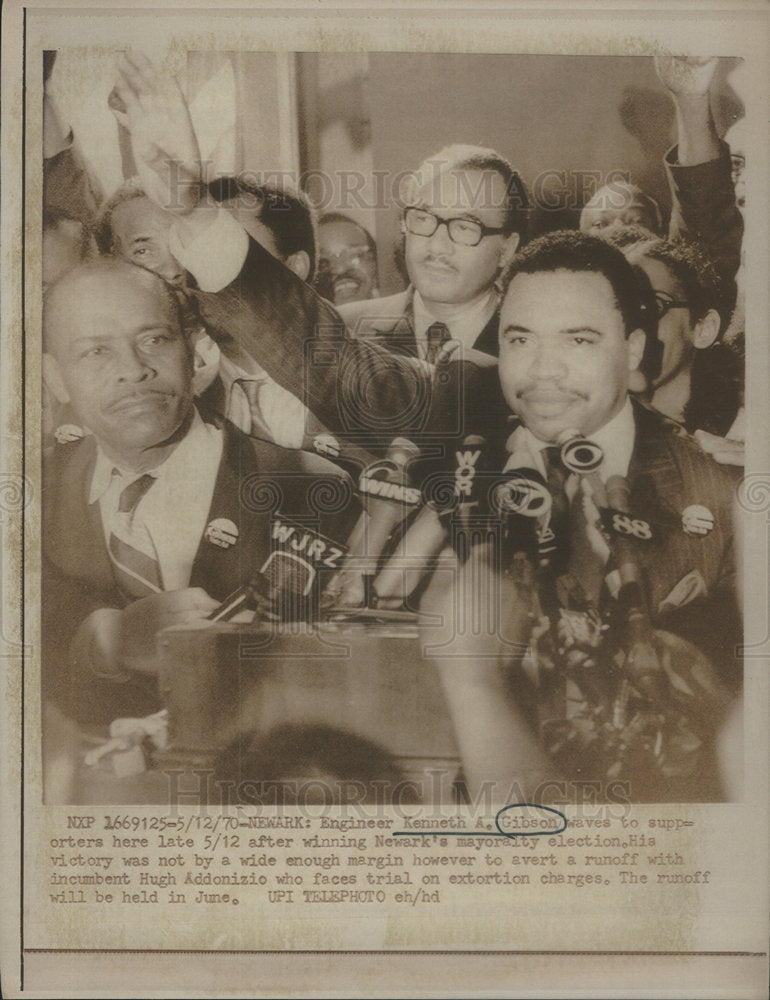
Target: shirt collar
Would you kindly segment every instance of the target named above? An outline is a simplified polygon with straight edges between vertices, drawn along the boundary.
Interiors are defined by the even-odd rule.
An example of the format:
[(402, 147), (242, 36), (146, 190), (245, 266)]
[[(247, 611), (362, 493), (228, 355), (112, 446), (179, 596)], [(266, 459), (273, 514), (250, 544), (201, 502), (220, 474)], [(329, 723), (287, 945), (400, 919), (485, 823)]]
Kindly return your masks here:
[[(197, 409), (194, 409), (191, 425), (186, 435), (166, 459), (158, 466), (145, 472), (156, 478), (162, 478), (181, 465), (195, 468), (194, 454), (198, 445), (209, 432)], [(107, 491), (117, 473), (127, 484), (140, 477), (135, 471), (122, 468), (104, 454), (101, 448), (97, 447), (97, 454), (89, 496), (89, 505), (99, 501)]]
[[(635, 423), (631, 401), (628, 397), (623, 407), (609, 422), (589, 436), (591, 440), (602, 448), (604, 456), (599, 472), (603, 481), (614, 475), (627, 477), (635, 440)], [(509, 439), (508, 450), (511, 454), (506, 469), (525, 467), (527, 458), (533, 459), (540, 472), (545, 474), (544, 462), (541, 453), (548, 443), (540, 441), (526, 427), (518, 426)]]
[[(499, 297), (494, 289), (490, 289), (487, 293), (459, 308), (455, 316), (446, 325), (449, 330), (451, 339), (459, 341), (470, 348), (494, 314), (499, 302)], [(433, 323), (442, 322), (431, 314), (419, 292), (415, 289), (413, 295), (413, 320), (416, 339), (420, 341), (426, 338), (428, 329)]]

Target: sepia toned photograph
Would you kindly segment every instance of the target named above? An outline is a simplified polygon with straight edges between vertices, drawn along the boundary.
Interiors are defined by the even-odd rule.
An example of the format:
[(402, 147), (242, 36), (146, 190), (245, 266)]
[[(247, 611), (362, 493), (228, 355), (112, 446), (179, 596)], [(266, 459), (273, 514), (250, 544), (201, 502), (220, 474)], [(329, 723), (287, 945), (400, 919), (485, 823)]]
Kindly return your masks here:
[[(748, 17), (742, 22), (646, 19), (590, 37), (497, 13), (462, 41), (463, 16), (366, 19), (360, 7), (311, 22), (299, 9), (206, 13), (60, 9), (14, 12), (20, 125), (4, 148), (6, 243), (18, 221), (17, 257), (3, 260), (7, 325), (5, 426), (14, 430), (3, 464), (4, 597), (16, 592), (21, 617), (4, 616), (9, 718), (20, 751), (7, 829), (20, 844), (19, 899), (4, 912), (3, 985), (10, 995), (160, 994), (194, 989), (199, 996), (430, 995), (632, 994), (705, 996), (718, 983), (734, 997), (760, 997), (767, 970), (767, 527), (767, 352), (745, 326), (767, 321), (766, 171), (767, 19)], [(330, 963), (317, 981), (308, 960), (317, 951)], [(265, 962), (262, 986), (242, 979)], [(546, 974), (535, 956), (562, 956)]]

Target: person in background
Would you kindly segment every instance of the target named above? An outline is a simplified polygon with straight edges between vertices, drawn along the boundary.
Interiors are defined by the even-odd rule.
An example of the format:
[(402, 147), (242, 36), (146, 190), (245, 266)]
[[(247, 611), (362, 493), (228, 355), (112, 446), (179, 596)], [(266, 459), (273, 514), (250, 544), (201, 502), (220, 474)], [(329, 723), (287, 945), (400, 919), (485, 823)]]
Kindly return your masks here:
[(681, 240), (652, 239), (627, 246), (624, 252), (630, 263), (643, 271), (649, 280), (655, 299), (657, 315), (657, 337), (663, 348), (660, 369), (650, 385), (650, 402), (658, 411), (683, 424), (691, 433), (698, 429), (717, 435), (725, 435), (735, 420), (741, 402), (742, 368), (740, 356), (720, 341), (725, 325), (725, 303), (721, 284), (712, 264), (696, 246)]
[(444, 148), (422, 163), (411, 179), (401, 220), (405, 264), (410, 283), (406, 291), (391, 296), (343, 305), (339, 312), (354, 337), (376, 340), (392, 350), (433, 361), (441, 344), (451, 340), (492, 356), (496, 355), (499, 295), (494, 283), (519, 246), (528, 218), (529, 200), (523, 183), (508, 161), (493, 149), (459, 144)]
[(342, 213), (330, 212), (320, 217), (318, 224), (320, 250), (318, 271), (315, 286), (320, 294), (338, 306), (379, 296), (377, 268), (377, 247), (372, 235), (362, 226)]
[[(232, 317), (210, 300), (195, 340), (196, 368), (196, 391), (207, 408), (228, 418), (243, 431), (287, 447), (301, 447), (306, 431), (307, 412), (300, 398), (283, 390), (232, 335)], [(311, 280), (315, 269), (316, 247), (313, 211), (307, 199), (274, 187), (256, 186), (244, 177), (221, 177), (208, 186), (212, 218), (218, 204), (268, 252), (303, 280)], [(153, 271), (175, 286), (186, 289), (190, 276), (171, 248), (171, 229), (176, 217), (149, 197), (137, 176), (125, 182), (104, 205), (96, 231), (97, 244), (102, 254), (112, 254)]]
[(603, 186), (597, 190), (581, 211), (579, 226), (580, 231), (607, 239), (613, 237), (620, 229), (631, 226), (641, 226), (657, 235), (661, 235), (663, 231), (662, 217), (658, 203), (637, 186), (618, 178), (611, 183)]
[(268, 184), (255, 184), (246, 172), (238, 176), (222, 176), (209, 183), (208, 190), (214, 201), (223, 206), (251, 236), (302, 280), (312, 284), (316, 278), (318, 237), (315, 210), (307, 196), (300, 191)]
[[(728, 310), (733, 310), (722, 340), (743, 352), (745, 335), (742, 245), (744, 225), (745, 186), (743, 149), (732, 150), (726, 141), (719, 139), (711, 108), (711, 88), (719, 61), (718, 57), (659, 56), (655, 58), (656, 71), (673, 102), (676, 114), (677, 144), (666, 154), (665, 163), (673, 198), (671, 233), (697, 241), (714, 263), (725, 290)], [(720, 463), (744, 465), (743, 406), (734, 424), (723, 437), (700, 430), (695, 435), (701, 446)]]

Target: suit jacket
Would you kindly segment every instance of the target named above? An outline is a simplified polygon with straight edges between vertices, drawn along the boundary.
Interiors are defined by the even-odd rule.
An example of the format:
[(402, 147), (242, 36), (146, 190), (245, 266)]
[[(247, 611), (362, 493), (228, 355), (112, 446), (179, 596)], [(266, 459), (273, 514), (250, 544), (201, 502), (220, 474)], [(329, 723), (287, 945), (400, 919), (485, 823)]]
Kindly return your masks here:
[[(736, 601), (733, 543), (733, 505), (735, 485), (741, 470), (716, 464), (678, 424), (634, 400), (635, 440), (628, 475), (632, 516), (649, 522), (654, 530), (651, 542), (631, 537), (641, 574), (643, 587), (655, 628), (667, 629), (694, 643), (707, 654), (719, 675), (731, 687), (740, 684), (740, 665), (734, 650), (741, 641), (741, 620)], [(442, 457), (433, 464), (434, 470), (447, 461), (464, 435), (477, 434), (486, 439), (488, 468), (500, 471), (507, 457), (505, 442), (516, 425), (502, 395), (496, 366), (480, 369), (473, 365), (450, 366), (450, 377), (435, 395), (430, 424), (430, 437), (443, 443)], [(703, 536), (686, 534), (683, 525), (684, 511), (695, 505), (707, 508), (714, 518), (714, 528)], [(703, 584), (690, 595), (692, 599), (678, 609), (668, 608), (666, 601), (675, 586), (696, 571)], [(451, 405), (462, 393), (465, 419), (458, 435), (452, 427)]]
[(374, 342), (351, 338), (337, 310), (250, 237), (248, 253), (241, 272), (232, 283), (217, 293), (195, 291), (200, 316), (210, 334), (235, 361), (242, 350), (259, 363), (276, 382), (303, 401), (307, 408), (333, 433), (365, 438), (371, 446), (388, 444), (397, 433), (407, 433), (423, 425), (426, 415), (426, 397), (430, 389), (430, 377), (424, 365), (414, 359), (397, 355)]
[(743, 234), (743, 218), (736, 204), (731, 174), (730, 149), (725, 143), (721, 143), (721, 155), (715, 160), (691, 166), (683, 166), (677, 163), (678, 147), (674, 147), (665, 157), (664, 161), (673, 201), (669, 232), (669, 238), (683, 237), (699, 244), (711, 258), (724, 284), (727, 299), (726, 312), (734, 306), (735, 286), (734, 278), (739, 267)]
[[(95, 440), (91, 435), (78, 441), (58, 446), (44, 472), (43, 533), (43, 666), (44, 695), (58, 701), (81, 720), (114, 718), (120, 715), (144, 715), (159, 708), (156, 678), (135, 674), (128, 683), (120, 683), (96, 678), (84, 665), (70, 662), (71, 642), (81, 623), (97, 608), (124, 608), (128, 602), (116, 585), (105, 540), (98, 502), (87, 504), (96, 454)], [(206, 523), (224, 517), (238, 527), (238, 542), (224, 549), (204, 536), (200, 539), (188, 585), (202, 588), (216, 600), (223, 600), (258, 571), (270, 552), (270, 514), (275, 511), (309, 520), (313, 528), (329, 538), (345, 541), (358, 514), (357, 504), (345, 502), (351, 495), (337, 467), (315, 456), (287, 450), (246, 436), (225, 422), (223, 450)], [(339, 495), (341, 502), (336, 511), (315, 507), (320, 475)], [(191, 470), (191, 488), (195, 488), (195, 470)]]
[[(374, 341), (394, 352), (416, 357), (418, 353), (414, 324), (413, 302), (414, 288), (410, 287), (404, 291), (387, 297), (350, 303), (339, 307), (339, 313), (353, 337)], [(472, 346), (476, 350), (497, 357), (498, 347), (499, 309), (494, 314), (479, 333)]]

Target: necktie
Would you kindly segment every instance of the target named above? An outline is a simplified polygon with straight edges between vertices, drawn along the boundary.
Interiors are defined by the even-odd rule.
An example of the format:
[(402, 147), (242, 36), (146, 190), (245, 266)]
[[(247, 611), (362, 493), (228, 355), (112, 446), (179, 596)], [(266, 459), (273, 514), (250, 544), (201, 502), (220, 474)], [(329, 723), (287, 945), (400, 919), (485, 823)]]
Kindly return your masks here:
[(565, 572), (569, 551), (569, 516), (570, 506), (566, 491), (566, 482), (570, 473), (562, 463), (560, 453), (562, 449), (558, 446), (549, 446), (543, 449), (543, 454), (546, 470), (547, 484), (552, 500), (551, 512), (548, 526), (555, 536), (556, 553), (551, 561), (557, 573)]
[(113, 516), (108, 547), (118, 585), (128, 598), (137, 599), (162, 591), (162, 578), (156, 552), (146, 526), (135, 518), (135, 510), (141, 499), (156, 480), (152, 475), (145, 474), (131, 483), (120, 493), (117, 513)]
[(250, 419), (250, 426), (247, 431), (251, 436), (272, 439), (271, 431), (265, 419), (259, 402), (260, 392), (265, 380), (257, 379), (238, 379), (233, 382), (234, 386), (238, 385), (247, 399)]
[(435, 364), (438, 355), (441, 348), (450, 338), (449, 328), (443, 323), (437, 322), (431, 325), (427, 331), (427, 337), (426, 360), (431, 364)]
[(568, 572), (581, 586), (585, 597), (595, 605), (598, 599), (604, 574), (606, 555), (602, 550), (601, 533), (591, 524), (598, 518), (598, 511), (590, 498), (584, 493), (582, 480), (578, 481), (577, 488), (571, 500), (567, 492), (567, 482), (571, 474), (562, 463), (560, 455), (561, 449), (555, 445), (544, 449), (548, 486), (552, 496), (552, 506), (550, 526), (556, 535), (557, 554), (554, 560), (554, 567), (557, 573)]

